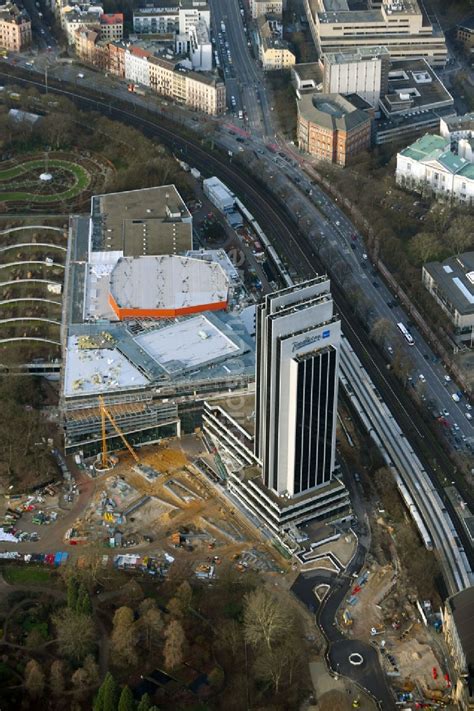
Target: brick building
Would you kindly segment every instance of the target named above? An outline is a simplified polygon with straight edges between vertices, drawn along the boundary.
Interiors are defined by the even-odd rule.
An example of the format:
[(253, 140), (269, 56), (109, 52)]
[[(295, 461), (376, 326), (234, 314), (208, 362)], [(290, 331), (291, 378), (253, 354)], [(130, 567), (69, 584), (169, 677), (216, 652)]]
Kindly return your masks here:
[(370, 147), (371, 141), (371, 117), (367, 112), (357, 108), (346, 98), (339, 94), (315, 94), (304, 95), (297, 101), (298, 113), (298, 120), (297, 133), (299, 147), (320, 160), (343, 166), (347, 165), (356, 155)]

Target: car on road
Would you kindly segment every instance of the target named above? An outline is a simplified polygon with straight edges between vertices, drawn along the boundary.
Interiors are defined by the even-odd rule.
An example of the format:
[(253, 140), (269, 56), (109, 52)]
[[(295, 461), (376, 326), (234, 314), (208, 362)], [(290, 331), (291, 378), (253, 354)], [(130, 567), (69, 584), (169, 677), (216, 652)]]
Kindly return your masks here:
[(455, 403), (456, 401), (456, 403), (460, 402), (461, 399), (458, 393), (453, 393), (451, 396)]
[(447, 409), (443, 409), (442, 412), (443, 416), (445, 417), (449, 417), (449, 411), (448, 413)]
[(426, 379), (424, 375), (424, 374), (420, 373), (419, 376), (419, 380), (423, 383), (427, 382), (426, 381)]
[(449, 375), (445, 375), (444, 378), (445, 382), (447, 383), (451, 382), (451, 377)]
[(465, 414), (466, 418), (470, 421), (472, 420), (472, 416), (470, 412), (466, 412)]
[(82, 73), (78, 73), (77, 76), (78, 79), (82, 79), (84, 78), (84, 74)]
[(365, 253), (362, 254), (362, 259), (364, 260), (368, 260), (368, 255)]

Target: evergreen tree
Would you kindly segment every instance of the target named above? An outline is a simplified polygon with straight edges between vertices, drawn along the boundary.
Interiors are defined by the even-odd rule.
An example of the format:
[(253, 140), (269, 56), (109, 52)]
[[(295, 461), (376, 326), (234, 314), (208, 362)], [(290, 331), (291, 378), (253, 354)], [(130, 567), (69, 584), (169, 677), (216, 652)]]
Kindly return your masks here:
[(118, 689), (117, 684), (113, 676), (108, 672), (104, 681), (105, 690), (104, 688), (104, 694), (103, 711), (117, 711), (118, 693)]
[(69, 609), (75, 610), (77, 605), (78, 597), (78, 588), (77, 581), (74, 577), (70, 577), (67, 584), (67, 605)]
[(118, 707), (118, 711), (134, 711), (135, 705), (132, 693), (129, 687), (125, 686), (122, 690), (119, 701)]
[(89, 593), (85, 585), (81, 583), (78, 590), (77, 597), (76, 608), (76, 612), (83, 614), (90, 615), (92, 614), (92, 605)]
[(149, 695), (150, 694), (145, 693), (142, 697), (138, 705), (137, 710), (138, 711), (149, 711), (151, 707), (151, 701)]
[(116, 711), (118, 694), (118, 689), (114, 678), (109, 671), (98, 691), (93, 707), (93, 711)]

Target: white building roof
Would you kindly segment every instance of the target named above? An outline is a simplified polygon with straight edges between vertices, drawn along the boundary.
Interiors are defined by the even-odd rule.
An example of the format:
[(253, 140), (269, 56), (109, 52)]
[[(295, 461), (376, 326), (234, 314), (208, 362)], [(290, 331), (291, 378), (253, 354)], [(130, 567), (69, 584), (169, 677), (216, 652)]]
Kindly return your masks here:
[(172, 255), (157, 256), (125, 257), (119, 259), (111, 274), (110, 283), (111, 294), (119, 307), (133, 309), (181, 309), (226, 302), (228, 294), (228, 278), (219, 263)]
[(235, 354), (239, 350), (239, 346), (220, 330), (207, 318), (203, 314), (189, 318), (181, 319), (164, 328), (139, 335), (135, 338), (135, 342), (153, 358), (164, 370), (170, 374), (186, 369), (199, 368), (207, 363), (226, 358)]
[(105, 393), (109, 393), (124, 388), (142, 387), (148, 384), (148, 380), (115, 348), (80, 348), (80, 336), (69, 336), (67, 346), (67, 355), (64, 368), (64, 392), (67, 397)]

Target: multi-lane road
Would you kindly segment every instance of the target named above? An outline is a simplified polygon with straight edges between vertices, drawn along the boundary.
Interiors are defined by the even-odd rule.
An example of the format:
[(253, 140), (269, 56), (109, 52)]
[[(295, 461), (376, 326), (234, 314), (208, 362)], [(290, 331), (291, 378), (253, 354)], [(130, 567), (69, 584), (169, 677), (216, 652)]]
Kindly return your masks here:
[[(237, 113), (241, 109), (247, 116), (248, 120), (244, 126), (259, 135), (274, 136), (271, 118), (271, 109), (269, 105), (263, 79), (263, 73), (251, 55), (251, 34), (246, 25), (245, 15), (242, 15), (241, 10), (245, 11), (243, 2), (239, 3), (235, 0), (210, 0), (212, 23), (216, 44), (214, 45), (220, 52), (221, 60), (224, 70), (229, 68), (231, 76), (226, 79), (227, 98), (230, 111), (234, 108), (230, 102), (231, 97), (235, 96)], [(229, 48), (232, 64), (228, 60), (227, 49)]]

